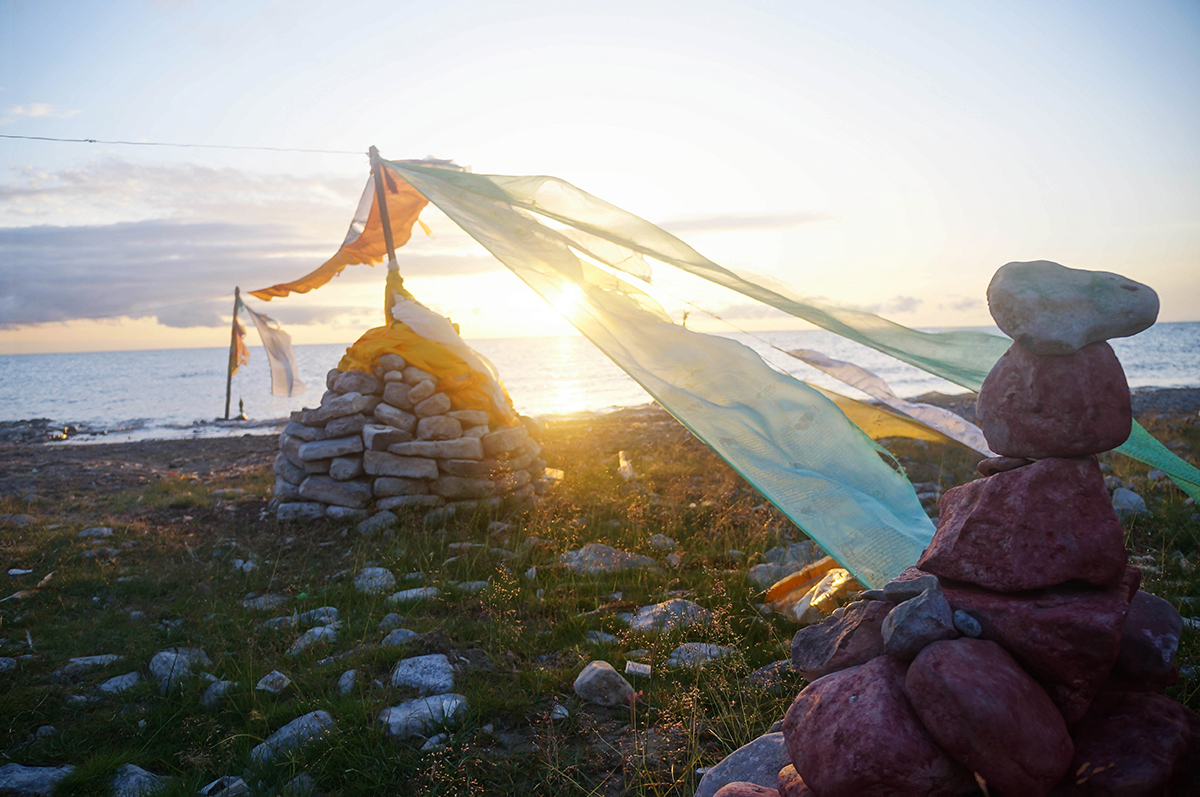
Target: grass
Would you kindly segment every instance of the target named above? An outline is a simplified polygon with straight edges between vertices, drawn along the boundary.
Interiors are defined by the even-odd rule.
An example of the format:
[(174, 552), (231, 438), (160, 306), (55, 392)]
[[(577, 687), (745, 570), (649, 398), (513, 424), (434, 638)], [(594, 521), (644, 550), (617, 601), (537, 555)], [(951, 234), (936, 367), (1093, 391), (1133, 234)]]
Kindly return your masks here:
[[(248, 774), (270, 794), (304, 771), (328, 794), (469, 794), (692, 795), (700, 768), (710, 766), (781, 719), (802, 681), (789, 671), (781, 690), (767, 691), (745, 679), (755, 669), (785, 658), (794, 626), (760, 614), (745, 572), (769, 547), (804, 536), (708, 450), (675, 423), (634, 415), (554, 423), (543, 439), (546, 459), (567, 476), (539, 505), (506, 518), (511, 530), (488, 538), (488, 517), (462, 519), (441, 530), (425, 530), (419, 515), (406, 516), (393, 534), (368, 539), (337, 523), (278, 524), (266, 510), (271, 484), (267, 471), (202, 479), (172, 477), (115, 494), (0, 501), (0, 514), (29, 513), (36, 522), (2, 530), (0, 563), (36, 571), (10, 590), (27, 589), (53, 571), (43, 589), (0, 604), (0, 656), (33, 656), (0, 677), (0, 763), (77, 766), (61, 793), (106, 794), (114, 769), (128, 762), (177, 780), (164, 794), (188, 795), (219, 776)], [(1128, 523), (1128, 548), (1143, 566), (1144, 588), (1171, 600), (1200, 595), (1200, 523), (1180, 492), (1129, 459), (1105, 456), (1113, 475), (1137, 485), (1153, 512)], [(440, 750), (421, 751), (424, 740), (386, 740), (374, 719), (379, 711), (416, 695), (388, 685), (390, 669), (399, 658), (441, 652), (461, 666), (455, 685), (471, 707)], [(197, 678), (164, 696), (147, 680), (122, 695), (78, 703), (106, 678), (145, 668), (156, 651), (175, 645), (202, 648), (214, 662), (205, 671), (240, 684), (216, 710), (200, 705), (207, 683)], [(663, 566), (602, 577), (581, 577), (551, 566), (558, 553), (595, 541), (664, 559), (646, 540), (657, 532), (675, 539), (685, 558), (677, 570)], [(646, 649), (655, 674), (634, 684), (642, 693), (633, 706), (610, 709), (580, 703), (571, 683), (586, 662), (601, 657), (623, 671), (628, 651)], [(715, 621), (698, 630), (656, 637), (632, 634), (615, 614), (674, 596), (690, 597), (713, 611)], [(912, 480), (948, 488), (973, 478), (974, 457), (955, 447), (889, 440)], [(264, 767), (250, 764), (252, 747), (292, 719), (318, 708), (331, 712), (338, 726), (331, 738)], [(323, 606), (337, 606), (342, 622), (337, 645), (287, 657), (299, 630), (260, 630), (262, 620)], [(442, 589), (443, 597), (401, 607), (353, 590), (353, 573), (376, 564)], [(683, 640), (735, 645), (739, 656), (694, 672), (666, 671), (662, 661)], [(1200, 451), (1200, 424), (1179, 417), (1143, 419), (1162, 440), (1178, 440), (1193, 462)], [(420, 637), (403, 648), (380, 648), (379, 621), (395, 610)], [(66, 681), (53, 674), (71, 656), (117, 653), (125, 658)], [(112, 558), (82, 558), (92, 544), (77, 532), (98, 524), (115, 530), (101, 545), (120, 551)], [(294, 679), (290, 691), (275, 698), (252, 689), (273, 668)], [(270, 592), (286, 595), (287, 606), (267, 613), (247, 610), (243, 597)], [(1200, 708), (1200, 680), (1186, 679), (1168, 693), (1193, 708)], [(1188, 629), (1179, 655), (1181, 666), (1200, 662), (1200, 638)], [(629, 484), (616, 474), (616, 452), (626, 449), (640, 478)], [(359, 670), (358, 687), (346, 697), (336, 692), (337, 678), (350, 667)], [(450, 547), (465, 542), (506, 549), (512, 558)], [(484, 591), (465, 595), (449, 585), (470, 580), (491, 581)], [(619, 641), (598, 647), (585, 639), (591, 629), (613, 633)], [(214, 499), (212, 491), (231, 486), (248, 491), (242, 497)], [(568, 708), (567, 719), (550, 719), (556, 705)], [(44, 724), (58, 733), (32, 741)], [(255, 564), (249, 571), (233, 566), (235, 558)]]

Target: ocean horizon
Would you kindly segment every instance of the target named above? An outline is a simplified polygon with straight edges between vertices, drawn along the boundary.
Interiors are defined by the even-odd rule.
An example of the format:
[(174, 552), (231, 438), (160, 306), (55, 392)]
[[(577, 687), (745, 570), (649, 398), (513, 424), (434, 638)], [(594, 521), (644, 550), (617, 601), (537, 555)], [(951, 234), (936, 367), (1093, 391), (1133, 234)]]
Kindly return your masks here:
[[(273, 433), (292, 411), (319, 404), (326, 373), (337, 364), (347, 344), (296, 345), (295, 349), (300, 376), (307, 392), (291, 398), (270, 396), (269, 366), (261, 347), (251, 346), (251, 361), (233, 377), (230, 415), (235, 416), (241, 399), (250, 421), (223, 424), (228, 347), (75, 353), (0, 355), (0, 423), (45, 418), (56, 424), (80, 426), (82, 433), (71, 442), (111, 442), (150, 439)], [(603, 412), (650, 403), (653, 398), (581, 335), (551, 337), (483, 339), (467, 342), (494, 363), (519, 413), (541, 418)], [(722, 334), (749, 347), (778, 369), (817, 386), (859, 399), (866, 396), (779, 350), (811, 348), (831, 357), (856, 363), (884, 378), (899, 396), (909, 398), (935, 391), (950, 394), (966, 392), (960, 387), (822, 329)], [(1110, 341), (1123, 366), (1131, 388), (1200, 387), (1200, 322), (1161, 323), (1134, 337)], [(994, 327), (975, 328), (1000, 334)]]

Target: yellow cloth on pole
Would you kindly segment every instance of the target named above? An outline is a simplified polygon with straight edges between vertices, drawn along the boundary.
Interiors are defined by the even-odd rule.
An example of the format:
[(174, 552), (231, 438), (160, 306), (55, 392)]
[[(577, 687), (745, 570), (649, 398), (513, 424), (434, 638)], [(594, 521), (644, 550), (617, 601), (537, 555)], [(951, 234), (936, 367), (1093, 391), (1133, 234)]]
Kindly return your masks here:
[(392, 325), (370, 329), (349, 348), (337, 367), (342, 371), (357, 370), (370, 373), (379, 357), (384, 354), (393, 353), (400, 355), (406, 362), (438, 377), (437, 389), (448, 396), (455, 410), (484, 410), (494, 425), (512, 425), (518, 422), (511, 407), (511, 399), (506, 407), (497, 407), (487, 389), (488, 377), (472, 369), (463, 359), (442, 344), (423, 338), (402, 322), (393, 322)]

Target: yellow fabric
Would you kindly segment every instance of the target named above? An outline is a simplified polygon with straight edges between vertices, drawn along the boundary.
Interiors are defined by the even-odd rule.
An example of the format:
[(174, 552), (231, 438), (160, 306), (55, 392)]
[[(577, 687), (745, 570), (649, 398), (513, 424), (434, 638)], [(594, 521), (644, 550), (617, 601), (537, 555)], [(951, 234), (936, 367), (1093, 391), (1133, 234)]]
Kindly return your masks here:
[(865, 403), (813, 386), (815, 390), (823, 394), (842, 410), (848, 419), (873, 439), (892, 437), (901, 437), (925, 440), (932, 442), (961, 444), (951, 438), (912, 419), (894, 412), (886, 408)]
[(486, 411), (493, 425), (514, 425), (518, 422), (508, 399), (508, 407), (497, 407), (486, 390), (487, 377), (473, 370), (458, 355), (439, 343), (422, 338), (400, 321), (388, 326), (369, 329), (348, 350), (337, 366), (341, 371), (357, 370), (370, 373), (379, 357), (384, 354), (397, 353), (407, 362), (438, 377), (438, 389), (449, 397), (455, 410), (472, 409)]
[[(371, 207), (364, 229), (354, 240), (344, 243), (335, 255), (314, 271), (297, 280), (250, 292), (255, 297), (267, 301), (274, 297), (283, 297), (292, 292), (304, 293), (324, 285), (343, 271), (346, 266), (356, 264), (374, 264), (382, 261), (387, 255), (382, 224), (377, 199), (373, 199)], [(398, 249), (410, 240), (413, 226), (429, 201), (402, 178), (389, 170), (384, 172), (385, 193), (394, 246)], [(422, 223), (422, 228), (429, 234), (428, 227)]]
[(245, 341), (246, 331), (235, 316), (233, 324), (234, 345), (231, 350), (230, 355), (229, 371), (230, 375), (236, 375), (240, 366), (249, 364), (249, 353), (247, 345)]

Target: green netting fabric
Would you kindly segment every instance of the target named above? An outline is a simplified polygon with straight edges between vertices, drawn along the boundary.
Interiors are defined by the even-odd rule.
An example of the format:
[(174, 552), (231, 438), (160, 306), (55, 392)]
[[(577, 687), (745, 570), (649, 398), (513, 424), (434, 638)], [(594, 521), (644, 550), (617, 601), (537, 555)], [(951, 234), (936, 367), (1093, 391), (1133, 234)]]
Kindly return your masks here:
[[(878, 447), (849, 423), (836, 407), (809, 387), (769, 368), (752, 350), (721, 338), (692, 333), (673, 324), (655, 301), (629, 283), (580, 259), (573, 249), (613, 269), (647, 280), (652, 276), (647, 257), (682, 269), (975, 391), (1011, 341), (977, 332), (923, 333), (865, 312), (849, 310), (804, 298), (766, 280), (724, 269), (660, 228), (555, 178), (482, 175), (386, 162), (539, 293), (558, 307), (563, 297), (578, 297), (568, 319), (678, 418), (720, 454), (864, 583), (876, 585), (914, 562), (934, 531), (921, 510), (910, 485), (880, 458)], [(1200, 497), (1200, 471), (1173, 455), (1139, 426), (1119, 451), (1161, 468), (1192, 496)], [(545, 218), (569, 228), (556, 230)]]

